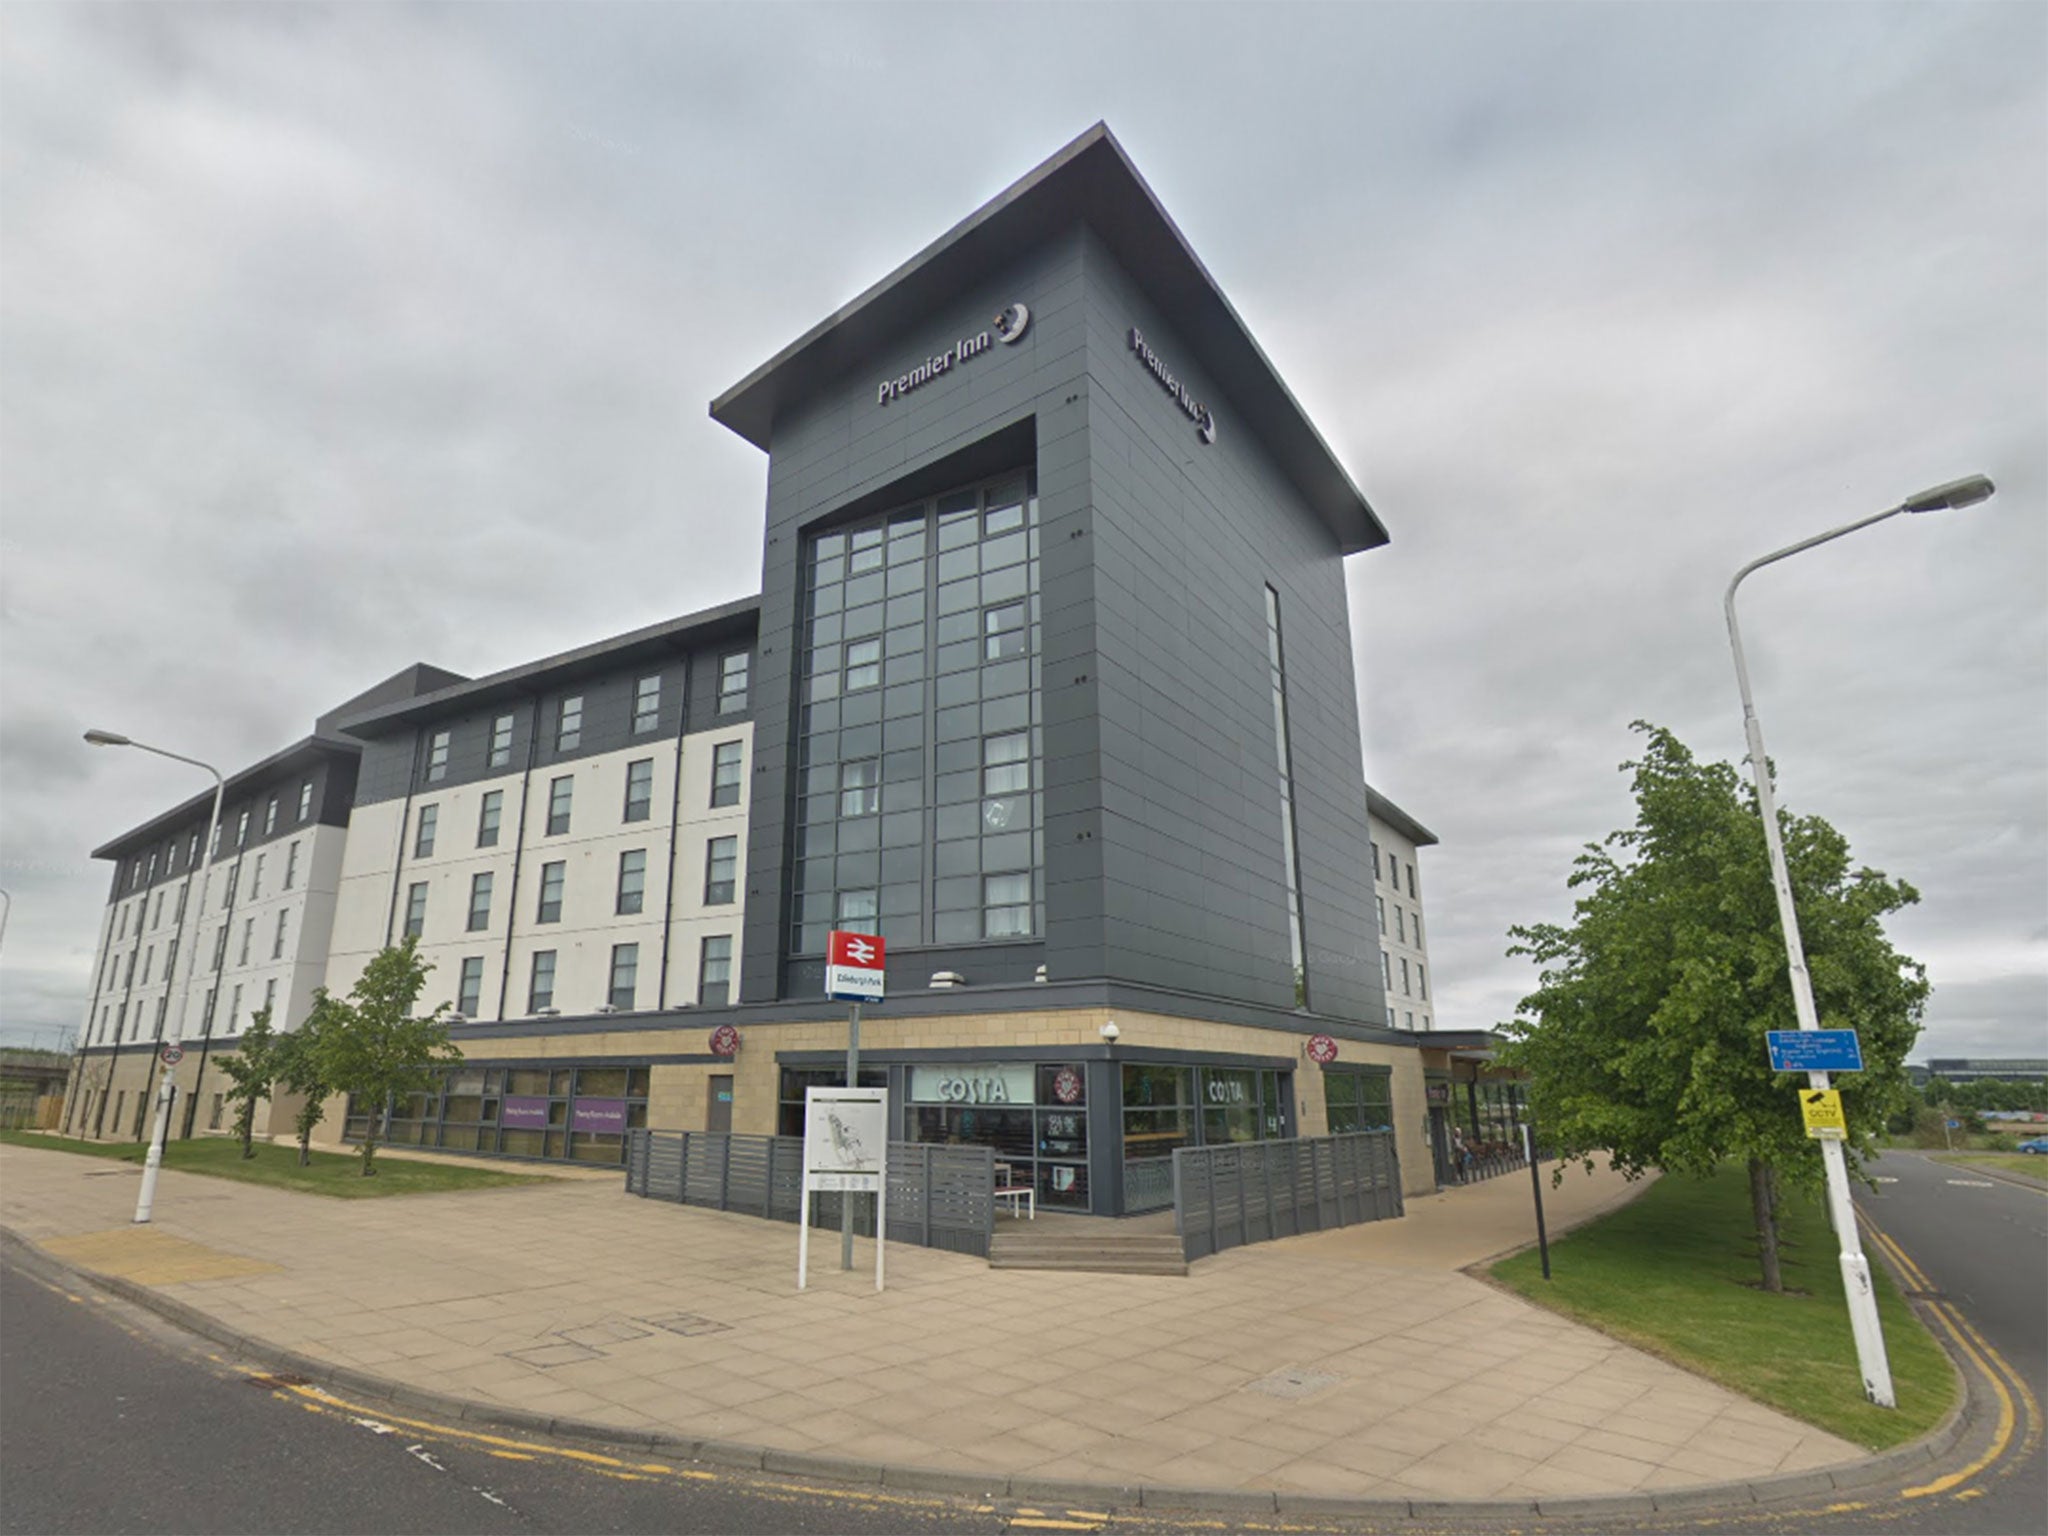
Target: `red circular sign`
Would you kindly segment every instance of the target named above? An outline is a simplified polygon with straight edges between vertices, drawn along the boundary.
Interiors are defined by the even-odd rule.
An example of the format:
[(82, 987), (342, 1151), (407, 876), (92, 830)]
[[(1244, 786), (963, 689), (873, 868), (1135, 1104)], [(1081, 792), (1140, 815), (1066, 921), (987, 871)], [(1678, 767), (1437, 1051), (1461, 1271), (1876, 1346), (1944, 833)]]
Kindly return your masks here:
[(1327, 1064), (1336, 1060), (1338, 1055), (1338, 1046), (1334, 1039), (1326, 1035), (1318, 1034), (1310, 1038), (1306, 1046), (1306, 1052), (1310, 1059), (1319, 1064)]
[(180, 1045), (174, 1043), (165, 1045), (160, 1052), (160, 1058), (163, 1065), (168, 1067), (177, 1065), (182, 1059), (184, 1054)]
[(740, 1043), (740, 1035), (736, 1028), (730, 1025), (722, 1025), (713, 1031), (710, 1037), (710, 1048), (714, 1055), (728, 1058), (736, 1056)]
[(1063, 1067), (1055, 1075), (1052, 1085), (1052, 1092), (1058, 1103), (1073, 1104), (1080, 1102), (1083, 1092), (1083, 1080), (1080, 1074), (1071, 1067)]

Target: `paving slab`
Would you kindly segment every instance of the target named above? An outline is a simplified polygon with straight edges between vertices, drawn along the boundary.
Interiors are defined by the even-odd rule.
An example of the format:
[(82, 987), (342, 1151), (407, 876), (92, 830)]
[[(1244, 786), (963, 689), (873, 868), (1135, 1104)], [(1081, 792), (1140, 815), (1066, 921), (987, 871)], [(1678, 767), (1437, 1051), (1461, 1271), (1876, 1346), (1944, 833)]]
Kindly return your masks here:
[[(810, 1290), (795, 1290), (796, 1231), (785, 1224), (627, 1197), (616, 1177), (347, 1202), (165, 1170), (151, 1228), (131, 1228), (132, 1182), (95, 1177), (92, 1159), (0, 1146), (0, 1222), (77, 1266), (131, 1282), (324, 1370), (342, 1366), (408, 1396), (439, 1394), (603, 1432), (720, 1442), (741, 1459), (809, 1457), (1010, 1486), (1205, 1490), (1219, 1498), (1558, 1501), (1765, 1478), (1861, 1461), (1860, 1450), (1459, 1272), (1527, 1240), (1528, 1188), (1513, 1178), (1412, 1201), (1406, 1218), (1230, 1251), (1173, 1278), (997, 1270), (972, 1257), (892, 1245), (886, 1292), (874, 1292), (872, 1246), (858, 1242), (852, 1273), (814, 1248)], [(1618, 1175), (1574, 1172), (1545, 1201), (1559, 1231), (1634, 1194)]]

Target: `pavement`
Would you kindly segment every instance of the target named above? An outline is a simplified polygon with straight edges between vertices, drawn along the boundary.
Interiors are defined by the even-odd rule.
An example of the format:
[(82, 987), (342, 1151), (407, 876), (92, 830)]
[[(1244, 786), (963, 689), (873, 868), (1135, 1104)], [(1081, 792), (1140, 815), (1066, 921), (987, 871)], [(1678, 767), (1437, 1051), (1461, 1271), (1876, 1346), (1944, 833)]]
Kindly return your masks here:
[[(973, 1257), (891, 1244), (885, 1292), (874, 1292), (872, 1246), (859, 1242), (852, 1272), (839, 1270), (837, 1233), (814, 1233), (809, 1290), (797, 1292), (794, 1226), (625, 1196), (616, 1177), (345, 1202), (164, 1170), (151, 1227), (131, 1225), (138, 1171), (72, 1155), (0, 1146), (0, 1227), (256, 1361), (322, 1382), (338, 1396), (727, 1463), (972, 1494), (1301, 1511), (1494, 1502), (1546, 1514), (1751, 1500), (1861, 1481), (1875, 1465), (1861, 1449), (1493, 1287), (1463, 1270), (1533, 1238), (1529, 1181), (1514, 1176), (1409, 1202), (1405, 1218), (1228, 1251), (1173, 1277), (995, 1270)], [(1553, 1234), (1633, 1197), (1617, 1173), (1572, 1171), (1545, 1199)]]

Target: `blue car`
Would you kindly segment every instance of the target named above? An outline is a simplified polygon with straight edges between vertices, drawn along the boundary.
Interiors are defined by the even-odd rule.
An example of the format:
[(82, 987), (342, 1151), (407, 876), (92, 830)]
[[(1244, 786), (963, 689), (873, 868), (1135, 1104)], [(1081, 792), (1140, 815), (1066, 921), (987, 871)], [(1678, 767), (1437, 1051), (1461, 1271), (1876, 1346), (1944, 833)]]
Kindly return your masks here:
[(2024, 1153), (2048, 1155), (2048, 1137), (2027, 1140), (2019, 1144), (2017, 1150)]

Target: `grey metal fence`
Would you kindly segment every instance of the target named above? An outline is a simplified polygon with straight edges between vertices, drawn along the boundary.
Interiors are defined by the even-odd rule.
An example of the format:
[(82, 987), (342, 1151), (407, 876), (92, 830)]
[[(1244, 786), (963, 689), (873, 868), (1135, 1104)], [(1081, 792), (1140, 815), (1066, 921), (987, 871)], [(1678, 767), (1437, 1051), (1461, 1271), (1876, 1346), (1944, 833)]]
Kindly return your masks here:
[[(802, 1138), (699, 1132), (659, 1132), (635, 1128), (627, 1134), (626, 1191), (643, 1197), (744, 1213), (791, 1223), (800, 1219)], [(993, 1148), (892, 1142), (887, 1152), (889, 1241), (987, 1256), (995, 1222)], [(823, 1193), (814, 1196), (813, 1224), (835, 1229), (839, 1224), (839, 1195)], [(855, 1209), (857, 1231), (873, 1235), (872, 1201), (858, 1200)]]
[(1176, 1227), (1190, 1261), (1236, 1246), (1403, 1215), (1399, 1164), (1392, 1131), (1178, 1149), (1172, 1154)]
[(1124, 1212), (1128, 1215), (1169, 1208), (1174, 1204), (1173, 1183), (1173, 1158), (1169, 1156), (1129, 1159), (1123, 1164), (1124, 1182)]

